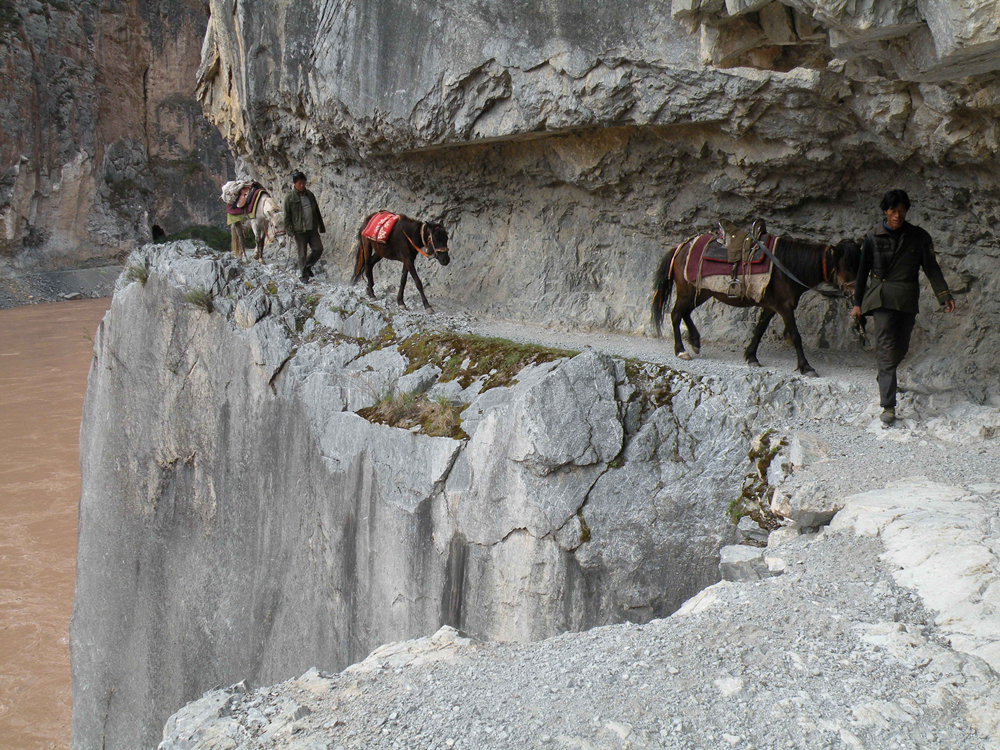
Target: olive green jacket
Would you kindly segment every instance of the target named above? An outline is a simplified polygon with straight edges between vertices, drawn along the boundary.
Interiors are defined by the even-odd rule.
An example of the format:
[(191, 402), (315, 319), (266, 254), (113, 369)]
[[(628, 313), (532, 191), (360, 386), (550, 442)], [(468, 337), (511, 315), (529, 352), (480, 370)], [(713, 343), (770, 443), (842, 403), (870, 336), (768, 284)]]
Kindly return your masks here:
[(318, 203), (313, 193), (308, 189), (301, 195), (293, 188), (285, 197), (283, 203), (283, 210), (286, 232), (294, 234), (300, 234), (306, 231), (303, 227), (303, 214), (301, 202), (301, 197), (305, 196), (311, 201), (313, 210), (314, 226), (321, 233), (325, 233), (325, 225), (319, 210)]
[(863, 314), (881, 308), (917, 314), (919, 308), (919, 270), (923, 269), (931, 284), (939, 303), (953, 299), (935, 256), (931, 236), (924, 230), (905, 221), (897, 242), (883, 222), (879, 222), (864, 238), (855, 291), (855, 305), (860, 306)]

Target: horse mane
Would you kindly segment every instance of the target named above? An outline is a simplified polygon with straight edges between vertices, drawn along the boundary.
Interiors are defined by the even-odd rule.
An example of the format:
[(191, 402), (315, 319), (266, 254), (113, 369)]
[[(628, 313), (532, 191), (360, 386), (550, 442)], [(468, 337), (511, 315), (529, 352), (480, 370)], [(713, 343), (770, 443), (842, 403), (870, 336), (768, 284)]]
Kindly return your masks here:
[(835, 247), (842, 251), (841, 260), (842, 267), (852, 273), (856, 274), (860, 265), (862, 250), (862, 242), (848, 238), (844, 238)]
[(825, 243), (795, 238), (785, 235), (781, 235), (777, 243), (775, 254), (776, 258), (787, 268), (790, 273), (808, 286), (812, 286), (823, 281), (822, 262), (822, 253), (829, 245)]

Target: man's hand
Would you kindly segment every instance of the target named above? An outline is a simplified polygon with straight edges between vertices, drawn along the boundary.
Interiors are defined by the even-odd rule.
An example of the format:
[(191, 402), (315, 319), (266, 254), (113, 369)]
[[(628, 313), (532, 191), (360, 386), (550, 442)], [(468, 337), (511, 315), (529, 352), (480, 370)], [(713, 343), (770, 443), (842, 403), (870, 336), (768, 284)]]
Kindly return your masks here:
[(951, 299), (944, 302), (944, 309), (946, 313), (950, 313), (954, 312), (955, 308), (955, 300)]
[(850, 316), (852, 319), (856, 319), (860, 317), (862, 313), (860, 306), (854, 306), (850, 311)]

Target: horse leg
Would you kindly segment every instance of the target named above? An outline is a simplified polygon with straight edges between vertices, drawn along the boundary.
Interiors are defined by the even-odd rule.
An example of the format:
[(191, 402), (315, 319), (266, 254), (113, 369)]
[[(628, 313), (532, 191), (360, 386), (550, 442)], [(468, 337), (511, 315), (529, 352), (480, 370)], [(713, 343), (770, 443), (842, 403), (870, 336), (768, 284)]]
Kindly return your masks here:
[(795, 348), (797, 357), (797, 368), (800, 373), (809, 377), (818, 377), (817, 373), (807, 361), (804, 353), (801, 336), (797, 327), (794, 316), (794, 309), (787, 306), (778, 311), (784, 321), (787, 330), (791, 335), (793, 344)]
[(373, 268), (378, 259), (371, 251), (370, 248), (365, 248), (365, 270), (367, 281), (367, 293), (370, 298), (375, 299), (373, 272)]
[(237, 259), (242, 260), (244, 259), (244, 252), (242, 238), (242, 228), (240, 223), (235, 223), (230, 225), (231, 239), (231, 252)]
[(759, 318), (754, 330), (752, 337), (745, 351), (744, 356), (746, 362), (753, 367), (761, 367), (757, 357), (757, 353), (760, 342), (768, 326), (775, 314), (775, 311), (768, 308), (761, 308)]
[(255, 260), (262, 262), (264, 258), (263, 251), (266, 238), (266, 232), (261, 223), (254, 221), (251, 225), (253, 229), (255, 237)]
[(670, 314), (675, 346), (675, 356), (683, 360), (690, 360), (692, 356), (684, 349), (683, 338), (681, 332), (680, 325), (681, 321), (685, 316), (690, 314), (688, 310), (682, 307), (682, 302), (678, 294)]
[(689, 341), (692, 351), (697, 356), (700, 352), (700, 345), (701, 343), (700, 334), (691, 317), (691, 312), (694, 310), (689, 310), (682, 315), (688, 333)]
[(397, 297), (397, 303), (402, 308), (406, 308), (404, 300), (404, 291), (408, 274), (408, 269), (404, 260), (402, 274)]
[[(417, 274), (411, 258), (409, 261), (404, 261), (404, 267), (409, 271), (420, 294), (424, 309), (433, 313), (433, 309), (426, 297), (421, 280)], [(402, 286), (401, 284), (400, 295), (400, 300), (402, 297)]]

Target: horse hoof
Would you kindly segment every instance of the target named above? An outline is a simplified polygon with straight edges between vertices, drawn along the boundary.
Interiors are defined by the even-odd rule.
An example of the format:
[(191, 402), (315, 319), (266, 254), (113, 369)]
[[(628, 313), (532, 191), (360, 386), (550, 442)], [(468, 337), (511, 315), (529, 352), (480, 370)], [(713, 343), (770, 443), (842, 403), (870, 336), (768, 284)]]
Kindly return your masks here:
[(814, 370), (809, 370), (802, 372), (803, 377), (812, 378), (817, 378), (819, 377), (818, 373)]
[(750, 360), (746, 360), (749, 367), (754, 368), (760, 368), (761, 366), (758, 360), (754, 359)]
[(700, 353), (700, 345), (692, 345), (691, 348), (693, 354), (695, 355), (699, 355)]
[(688, 361), (692, 359), (691, 354), (686, 351), (684, 351), (677, 353), (677, 357), (682, 360)]

